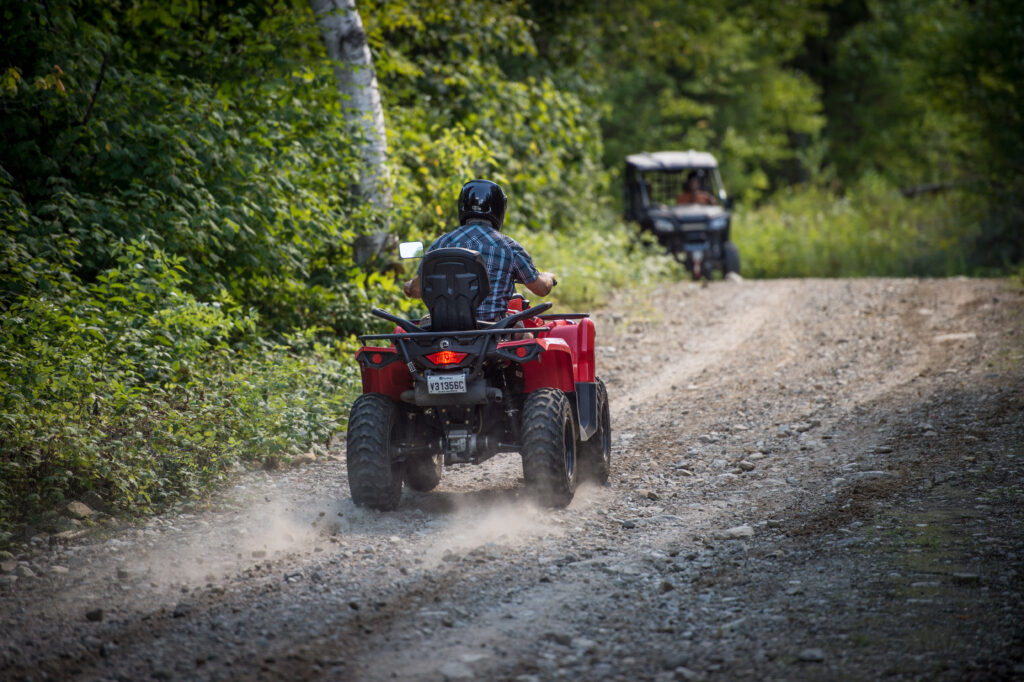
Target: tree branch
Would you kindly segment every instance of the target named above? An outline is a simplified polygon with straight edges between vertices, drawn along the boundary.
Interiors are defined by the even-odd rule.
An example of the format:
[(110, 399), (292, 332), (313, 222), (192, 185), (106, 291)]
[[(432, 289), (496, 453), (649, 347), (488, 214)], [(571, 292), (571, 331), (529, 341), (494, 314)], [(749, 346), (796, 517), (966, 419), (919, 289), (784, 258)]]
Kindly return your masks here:
[(109, 50), (104, 54), (99, 73), (98, 78), (95, 84), (89, 104), (84, 116), (77, 126), (84, 126), (90, 118), (99, 92), (104, 78), (105, 72), (110, 54)]

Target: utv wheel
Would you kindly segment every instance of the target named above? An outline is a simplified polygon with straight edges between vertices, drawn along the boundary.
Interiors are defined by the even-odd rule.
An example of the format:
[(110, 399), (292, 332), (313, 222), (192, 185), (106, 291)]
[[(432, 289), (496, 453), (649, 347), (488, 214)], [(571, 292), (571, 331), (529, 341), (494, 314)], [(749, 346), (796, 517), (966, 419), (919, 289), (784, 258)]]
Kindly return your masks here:
[(597, 379), (598, 430), (586, 441), (579, 443), (578, 448), (578, 457), (581, 476), (587, 480), (591, 480), (603, 485), (608, 481), (610, 471), (611, 449), (611, 436), (610, 413), (606, 389), (602, 379)]
[(442, 455), (438, 454), (433, 456), (426, 456), (407, 462), (406, 467), (406, 483), (414, 490), (421, 492), (427, 492), (435, 488), (440, 483), (443, 467)]
[(523, 406), (522, 431), (524, 438), (522, 454), (525, 484), (530, 494), (542, 505), (559, 508), (568, 505), (574, 497), (577, 478), (576, 455), (576, 428), (570, 403), (564, 393), (556, 389), (543, 388), (530, 393)]
[(724, 262), (723, 269), (723, 275), (727, 275), (730, 273), (740, 274), (740, 257), (738, 249), (734, 243), (728, 241), (723, 244), (723, 258)]
[(348, 480), (352, 498), (356, 505), (381, 510), (392, 510), (397, 507), (401, 494), (403, 473), (401, 465), (392, 461), (393, 449), (398, 423), (398, 408), (392, 400), (382, 394), (363, 394), (355, 401), (350, 412), (347, 436), (347, 460)]

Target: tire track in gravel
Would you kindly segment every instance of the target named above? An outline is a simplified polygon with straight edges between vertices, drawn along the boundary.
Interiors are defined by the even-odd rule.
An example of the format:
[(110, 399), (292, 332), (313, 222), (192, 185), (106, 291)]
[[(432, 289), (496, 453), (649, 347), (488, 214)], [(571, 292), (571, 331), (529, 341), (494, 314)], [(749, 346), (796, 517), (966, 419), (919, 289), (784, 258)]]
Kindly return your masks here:
[[(612, 397), (613, 418), (620, 417), (629, 404), (649, 405), (671, 391), (672, 387), (688, 380), (703, 370), (720, 364), (777, 317), (780, 306), (799, 289), (792, 281), (780, 281), (752, 288), (728, 282), (717, 285), (715, 290), (694, 285), (677, 285), (674, 291), (656, 291), (651, 298), (658, 302), (653, 321), (634, 325), (639, 334), (627, 334), (623, 344), (615, 346), (614, 361), (605, 344), (599, 358), (599, 367), (611, 364), (617, 376), (628, 373), (628, 378), (620, 383), (620, 391)], [(647, 329), (661, 327), (654, 343), (645, 338)], [(644, 362), (637, 362), (638, 355)]]

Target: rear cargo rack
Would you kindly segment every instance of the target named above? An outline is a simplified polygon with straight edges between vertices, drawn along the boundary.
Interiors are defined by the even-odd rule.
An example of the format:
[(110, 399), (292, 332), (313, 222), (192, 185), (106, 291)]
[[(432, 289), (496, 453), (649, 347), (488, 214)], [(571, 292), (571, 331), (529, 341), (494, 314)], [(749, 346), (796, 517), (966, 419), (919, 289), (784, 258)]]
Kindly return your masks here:
[(513, 327), (494, 329), (455, 331), (436, 331), (362, 335), (357, 337), (361, 342), (381, 340), (393, 341), (403, 339), (438, 338), (442, 337), (455, 338), (504, 335), (527, 332), (532, 333), (543, 331), (550, 331), (552, 327)]
[(557, 320), (561, 319), (565, 320), (574, 319), (585, 319), (590, 317), (590, 313), (558, 313), (554, 314), (546, 314), (538, 315), (537, 317), (543, 320)]

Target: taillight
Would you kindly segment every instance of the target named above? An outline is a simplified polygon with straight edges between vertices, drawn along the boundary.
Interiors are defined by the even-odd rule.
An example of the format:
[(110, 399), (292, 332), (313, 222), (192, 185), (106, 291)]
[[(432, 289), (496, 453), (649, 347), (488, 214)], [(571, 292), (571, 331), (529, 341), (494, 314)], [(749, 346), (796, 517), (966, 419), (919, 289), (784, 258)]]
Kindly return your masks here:
[(449, 350), (442, 350), (440, 351), (426, 355), (425, 358), (432, 363), (437, 366), (454, 365), (460, 363), (468, 354)]

